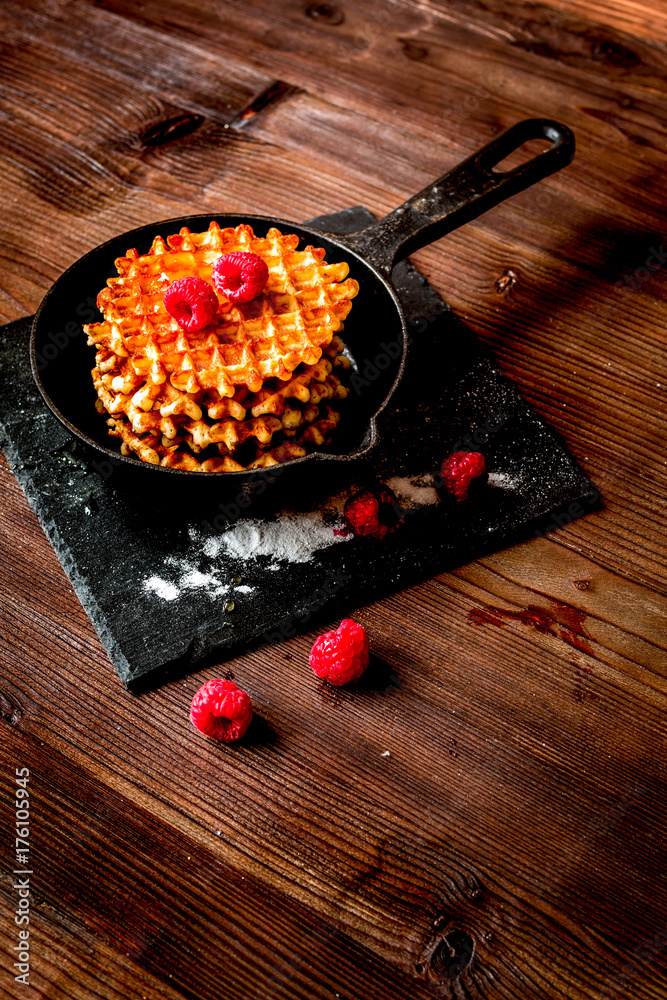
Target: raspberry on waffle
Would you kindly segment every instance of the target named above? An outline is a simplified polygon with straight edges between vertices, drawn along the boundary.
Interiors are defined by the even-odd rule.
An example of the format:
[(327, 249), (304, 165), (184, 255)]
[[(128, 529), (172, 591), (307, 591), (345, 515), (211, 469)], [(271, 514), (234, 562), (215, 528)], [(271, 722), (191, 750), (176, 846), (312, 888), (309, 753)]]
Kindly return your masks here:
[[(189, 393), (216, 389), (221, 397), (233, 396), (238, 386), (246, 386), (250, 392), (259, 392), (267, 378), (287, 380), (300, 364), (315, 365), (347, 316), (358, 287), (346, 263), (324, 263), (325, 249), (310, 247), (297, 251), (299, 238), (271, 228), (265, 237), (256, 237), (249, 225), (222, 229), (213, 221), (205, 233), (192, 233), (185, 227), (166, 241), (156, 236), (149, 252), (141, 255), (133, 249), (115, 262), (120, 277), (110, 279), (97, 298), (105, 320), (85, 327), (89, 342), (129, 362), (126, 374), (158, 386), (168, 379), (174, 388)], [(234, 304), (218, 292), (219, 309), (210, 324), (187, 334), (167, 311), (163, 301), (164, 292), (175, 280), (194, 276), (210, 283), (213, 265), (220, 255), (236, 251), (252, 252), (266, 262), (269, 274), (264, 290), (250, 302)]]
[[(105, 321), (86, 327), (90, 344), (96, 344), (96, 366), (92, 372), (99, 411), (108, 414), (109, 434), (121, 440), (121, 454), (138, 456), (144, 462), (190, 471), (238, 471), (266, 467), (304, 454), (328, 441), (341, 416), (333, 405), (350, 394), (342, 379), (350, 364), (338, 335), (359, 286), (347, 277), (347, 264), (324, 265), (324, 251), (310, 247), (297, 252), (298, 238), (270, 230), (265, 239), (256, 238), (248, 225), (222, 230), (213, 222), (206, 233), (191, 234), (186, 228), (165, 242), (156, 237), (150, 252), (141, 258), (134, 250), (116, 262), (120, 277), (110, 280), (98, 299)], [(232, 250), (250, 251), (266, 262), (269, 279), (254, 301), (234, 304), (207, 284), (215, 261)], [(186, 333), (163, 304), (164, 289), (188, 277), (205, 286), (210, 324)], [(212, 313), (208, 299), (217, 294), (218, 309)], [(239, 364), (240, 349), (248, 364)]]

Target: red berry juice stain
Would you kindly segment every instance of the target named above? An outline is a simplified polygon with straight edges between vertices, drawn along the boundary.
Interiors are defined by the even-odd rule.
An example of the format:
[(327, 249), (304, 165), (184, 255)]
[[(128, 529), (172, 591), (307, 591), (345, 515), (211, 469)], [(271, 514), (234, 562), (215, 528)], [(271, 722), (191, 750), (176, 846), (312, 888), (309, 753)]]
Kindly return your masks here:
[(555, 610), (543, 608), (538, 606), (529, 606), (522, 610), (513, 610), (489, 606), (471, 609), (467, 618), (473, 625), (493, 625), (501, 627), (508, 621), (516, 621), (541, 633), (553, 636), (561, 639), (574, 648), (589, 655), (595, 655), (584, 630), (583, 624), (587, 616), (584, 612), (560, 601), (550, 598)]
[(585, 634), (583, 630), (583, 623), (586, 618), (586, 613), (565, 603), (558, 601), (553, 598), (548, 598), (557, 609), (557, 613), (564, 619), (564, 624), (573, 631), (581, 635)]
[(544, 634), (556, 635), (552, 630), (555, 623), (546, 610), (535, 606), (530, 606), (520, 612), (507, 609), (488, 606), (483, 608), (476, 608), (471, 610), (468, 615), (468, 619), (475, 625), (490, 624), (502, 627), (506, 621), (517, 621), (532, 628)]
[(504, 612), (502, 610), (488, 607), (482, 608), (472, 608), (468, 614), (468, 620), (474, 625), (492, 624), (501, 627), (505, 624), (501, 616)]
[[(553, 611), (534, 606), (518, 611), (489, 606), (471, 609), (467, 619), (474, 625), (491, 625), (502, 627), (509, 621), (516, 621), (543, 634), (547, 634), (562, 640), (579, 651), (594, 657), (594, 652), (584, 629), (586, 613), (562, 602), (549, 598), (554, 607)], [(598, 700), (599, 695), (590, 690), (589, 684), (592, 673), (592, 666), (579, 666), (574, 664), (576, 670), (573, 697), (580, 703), (589, 700)]]
[(587, 617), (586, 613), (565, 603), (549, 598), (551, 602), (555, 607), (555, 617), (560, 620), (561, 630), (561, 637), (570, 645), (582, 652), (592, 656), (595, 655), (584, 628), (584, 623)]

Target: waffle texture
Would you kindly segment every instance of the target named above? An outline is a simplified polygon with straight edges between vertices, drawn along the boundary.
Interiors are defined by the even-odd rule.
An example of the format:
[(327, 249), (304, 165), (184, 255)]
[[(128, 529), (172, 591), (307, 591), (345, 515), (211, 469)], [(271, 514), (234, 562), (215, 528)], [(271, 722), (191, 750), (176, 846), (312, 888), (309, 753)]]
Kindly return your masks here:
[[(108, 413), (109, 434), (121, 439), (121, 451), (147, 462), (190, 471), (237, 471), (260, 468), (297, 457), (327, 442), (340, 417), (336, 406), (349, 392), (343, 381), (350, 364), (339, 336), (358, 289), (345, 263), (327, 264), (324, 250), (310, 246), (298, 251), (299, 238), (271, 228), (265, 237), (256, 237), (249, 225), (221, 229), (214, 221), (204, 233), (192, 233), (186, 228), (165, 241), (158, 235), (146, 255), (130, 250), (115, 262), (120, 277), (110, 279), (97, 298), (104, 321), (85, 327), (89, 344), (96, 347), (96, 363), (92, 373), (99, 411)], [(263, 291), (250, 302), (232, 303), (217, 289), (218, 308), (209, 323), (200, 330), (186, 332), (164, 306), (164, 290), (185, 277), (210, 282), (216, 259), (236, 251), (253, 253), (264, 261), (269, 274)]]
[[(244, 385), (252, 392), (258, 392), (269, 377), (287, 380), (299, 364), (314, 365), (341, 326), (359, 289), (356, 281), (347, 277), (348, 264), (324, 264), (325, 250), (310, 246), (298, 252), (298, 237), (272, 228), (263, 239), (255, 236), (250, 226), (222, 229), (214, 222), (205, 233), (191, 233), (185, 228), (166, 242), (158, 235), (146, 255), (133, 250), (115, 261), (119, 276), (111, 279), (96, 300), (105, 320), (87, 327), (88, 342), (130, 361), (128, 372), (157, 386), (169, 379), (173, 387), (189, 393), (214, 389), (223, 397), (233, 396), (237, 386)], [(218, 291), (219, 309), (211, 324), (193, 333), (186, 333), (166, 310), (162, 296), (172, 282), (193, 275), (210, 283), (212, 267), (218, 257), (233, 251), (252, 252), (264, 260), (270, 272), (264, 291), (252, 302), (233, 304)]]

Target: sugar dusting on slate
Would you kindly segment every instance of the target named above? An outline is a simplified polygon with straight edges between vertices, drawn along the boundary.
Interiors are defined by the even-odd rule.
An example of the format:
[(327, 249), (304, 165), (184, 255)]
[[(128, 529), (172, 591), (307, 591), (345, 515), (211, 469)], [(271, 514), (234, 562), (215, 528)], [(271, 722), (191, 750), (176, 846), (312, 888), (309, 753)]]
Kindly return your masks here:
[(520, 485), (520, 479), (513, 478), (509, 474), (501, 472), (490, 472), (488, 475), (488, 482), (491, 486), (509, 489), (517, 489)]
[[(269, 559), (268, 569), (275, 570), (286, 563), (307, 563), (317, 551), (350, 540), (350, 536), (334, 534), (334, 526), (325, 522), (321, 511), (305, 514), (285, 514), (270, 522), (253, 519), (240, 521), (219, 535), (206, 537), (200, 529), (190, 528), (190, 538), (196, 553), (192, 559), (170, 556), (165, 561), (165, 567), (176, 569), (176, 580), (168, 580), (156, 575), (144, 580), (143, 589), (166, 601), (173, 601), (185, 591), (201, 590), (212, 598), (252, 594), (255, 588), (238, 583), (226, 583), (221, 577), (224, 569), (229, 576), (230, 571), (223, 561), (231, 559), (247, 562), (262, 556)], [(216, 565), (218, 558), (223, 564)]]
[(204, 591), (210, 598), (217, 598), (229, 594), (232, 590), (235, 594), (250, 594), (254, 592), (254, 588), (246, 585), (235, 585), (223, 582), (220, 578), (217, 570), (213, 569), (207, 572), (203, 571), (194, 563), (185, 559), (169, 556), (165, 561), (165, 566), (174, 567), (177, 571), (178, 575), (175, 581), (166, 580), (156, 575), (147, 578), (143, 583), (143, 590), (149, 593), (153, 593), (162, 600), (171, 601), (181, 596), (184, 591)]
[(179, 588), (157, 576), (151, 576), (144, 581), (144, 590), (148, 592), (153, 592), (163, 600), (170, 601), (176, 599), (179, 595)]
[[(433, 484), (434, 480), (432, 475), (426, 474), (421, 476), (403, 477), (395, 477), (387, 480), (387, 486), (393, 491), (404, 506), (415, 508), (431, 505), (438, 502), (438, 493)], [(488, 477), (488, 482), (491, 486), (510, 490), (519, 488), (522, 481), (504, 472), (489, 472)]]
[(438, 494), (433, 485), (433, 477), (429, 475), (424, 476), (402, 477), (395, 477), (388, 480), (387, 485), (395, 494), (398, 499), (406, 506), (413, 507), (420, 507), (434, 504), (438, 502)]
[[(208, 535), (201, 529), (189, 528), (194, 558), (167, 557), (165, 565), (177, 570), (176, 579), (170, 580), (154, 575), (143, 581), (144, 590), (165, 601), (173, 601), (186, 591), (201, 590), (213, 599), (229, 594), (245, 595), (254, 593), (254, 587), (225, 582), (221, 577), (224, 569), (229, 576), (230, 570), (224, 563), (229, 559), (242, 562), (256, 561), (264, 556), (264, 569), (275, 571), (286, 564), (308, 564), (318, 551), (352, 540), (353, 535), (334, 531), (342, 522), (340, 516), (347, 494), (340, 494), (327, 504), (327, 521), (322, 511), (307, 513), (284, 512), (271, 521), (256, 519), (240, 520), (219, 534)], [(386, 484), (396, 495), (402, 505), (412, 510), (438, 503), (438, 494), (431, 474), (389, 478)], [(520, 483), (505, 472), (489, 473), (489, 484), (500, 488), (515, 489)], [(333, 514), (337, 524), (330, 523)]]
[(217, 597), (227, 593), (230, 589), (230, 586), (221, 582), (215, 573), (205, 573), (193, 568), (184, 573), (181, 577), (179, 582), (182, 589), (186, 589), (190, 590), (203, 588), (213, 596)]
[(255, 519), (241, 521), (220, 535), (207, 538), (203, 547), (204, 553), (214, 560), (222, 550), (230, 557), (243, 561), (254, 560), (261, 556), (271, 558), (271, 568), (279, 563), (307, 563), (315, 552), (338, 543), (349, 541), (351, 536), (336, 535), (332, 525), (325, 523), (321, 512), (313, 512), (306, 514), (293, 514), (280, 516), (274, 521), (267, 522)]

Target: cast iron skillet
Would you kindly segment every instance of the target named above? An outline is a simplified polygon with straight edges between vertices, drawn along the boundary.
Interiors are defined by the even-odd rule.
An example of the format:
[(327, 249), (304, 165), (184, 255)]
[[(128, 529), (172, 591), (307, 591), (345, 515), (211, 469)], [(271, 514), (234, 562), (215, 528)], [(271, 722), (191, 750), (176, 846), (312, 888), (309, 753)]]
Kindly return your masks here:
[[(300, 247), (311, 244), (325, 248), (329, 262), (346, 261), (360, 288), (344, 330), (344, 343), (360, 374), (345, 406), (345, 417), (331, 446), (277, 466), (282, 471), (309, 462), (354, 460), (367, 453), (378, 440), (377, 416), (389, 401), (403, 374), (408, 336), (402, 309), (390, 282), (394, 263), (473, 219), (513, 195), (570, 164), (574, 154), (574, 136), (567, 127), (546, 119), (530, 119), (518, 123), (372, 226), (348, 236), (329, 234), (275, 218), (243, 215), (203, 215), (173, 219), (129, 231), (106, 242), (82, 257), (57, 280), (42, 301), (33, 323), (30, 352), (33, 374), (44, 400), (61, 423), (104, 461), (105, 467), (132, 466), (154, 475), (176, 477), (194, 476), (199, 483), (205, 478), (234, 483), (236, 488), (267, 474), (265, 470), (224, 473), (190, 472), (155, 466), (122, 455), (108, 434), (105, 419), (93, 407), (96, 397), (90, 374), (93, 358), (81, 325), (100, 318), (94, 303), (98, 292), (115, 272), (114, 261), (132, 246), (145, 253), (157, 233), (165, 238), (187, 225), (192, 231), (204, 231), (214, 218), (223, 228), (248, 222), (259, 236), (273, 226), (300, 236)], [(551, 141), (550, 148), (509, 172), (494, 170), (508, 155), (533, 138)]]

